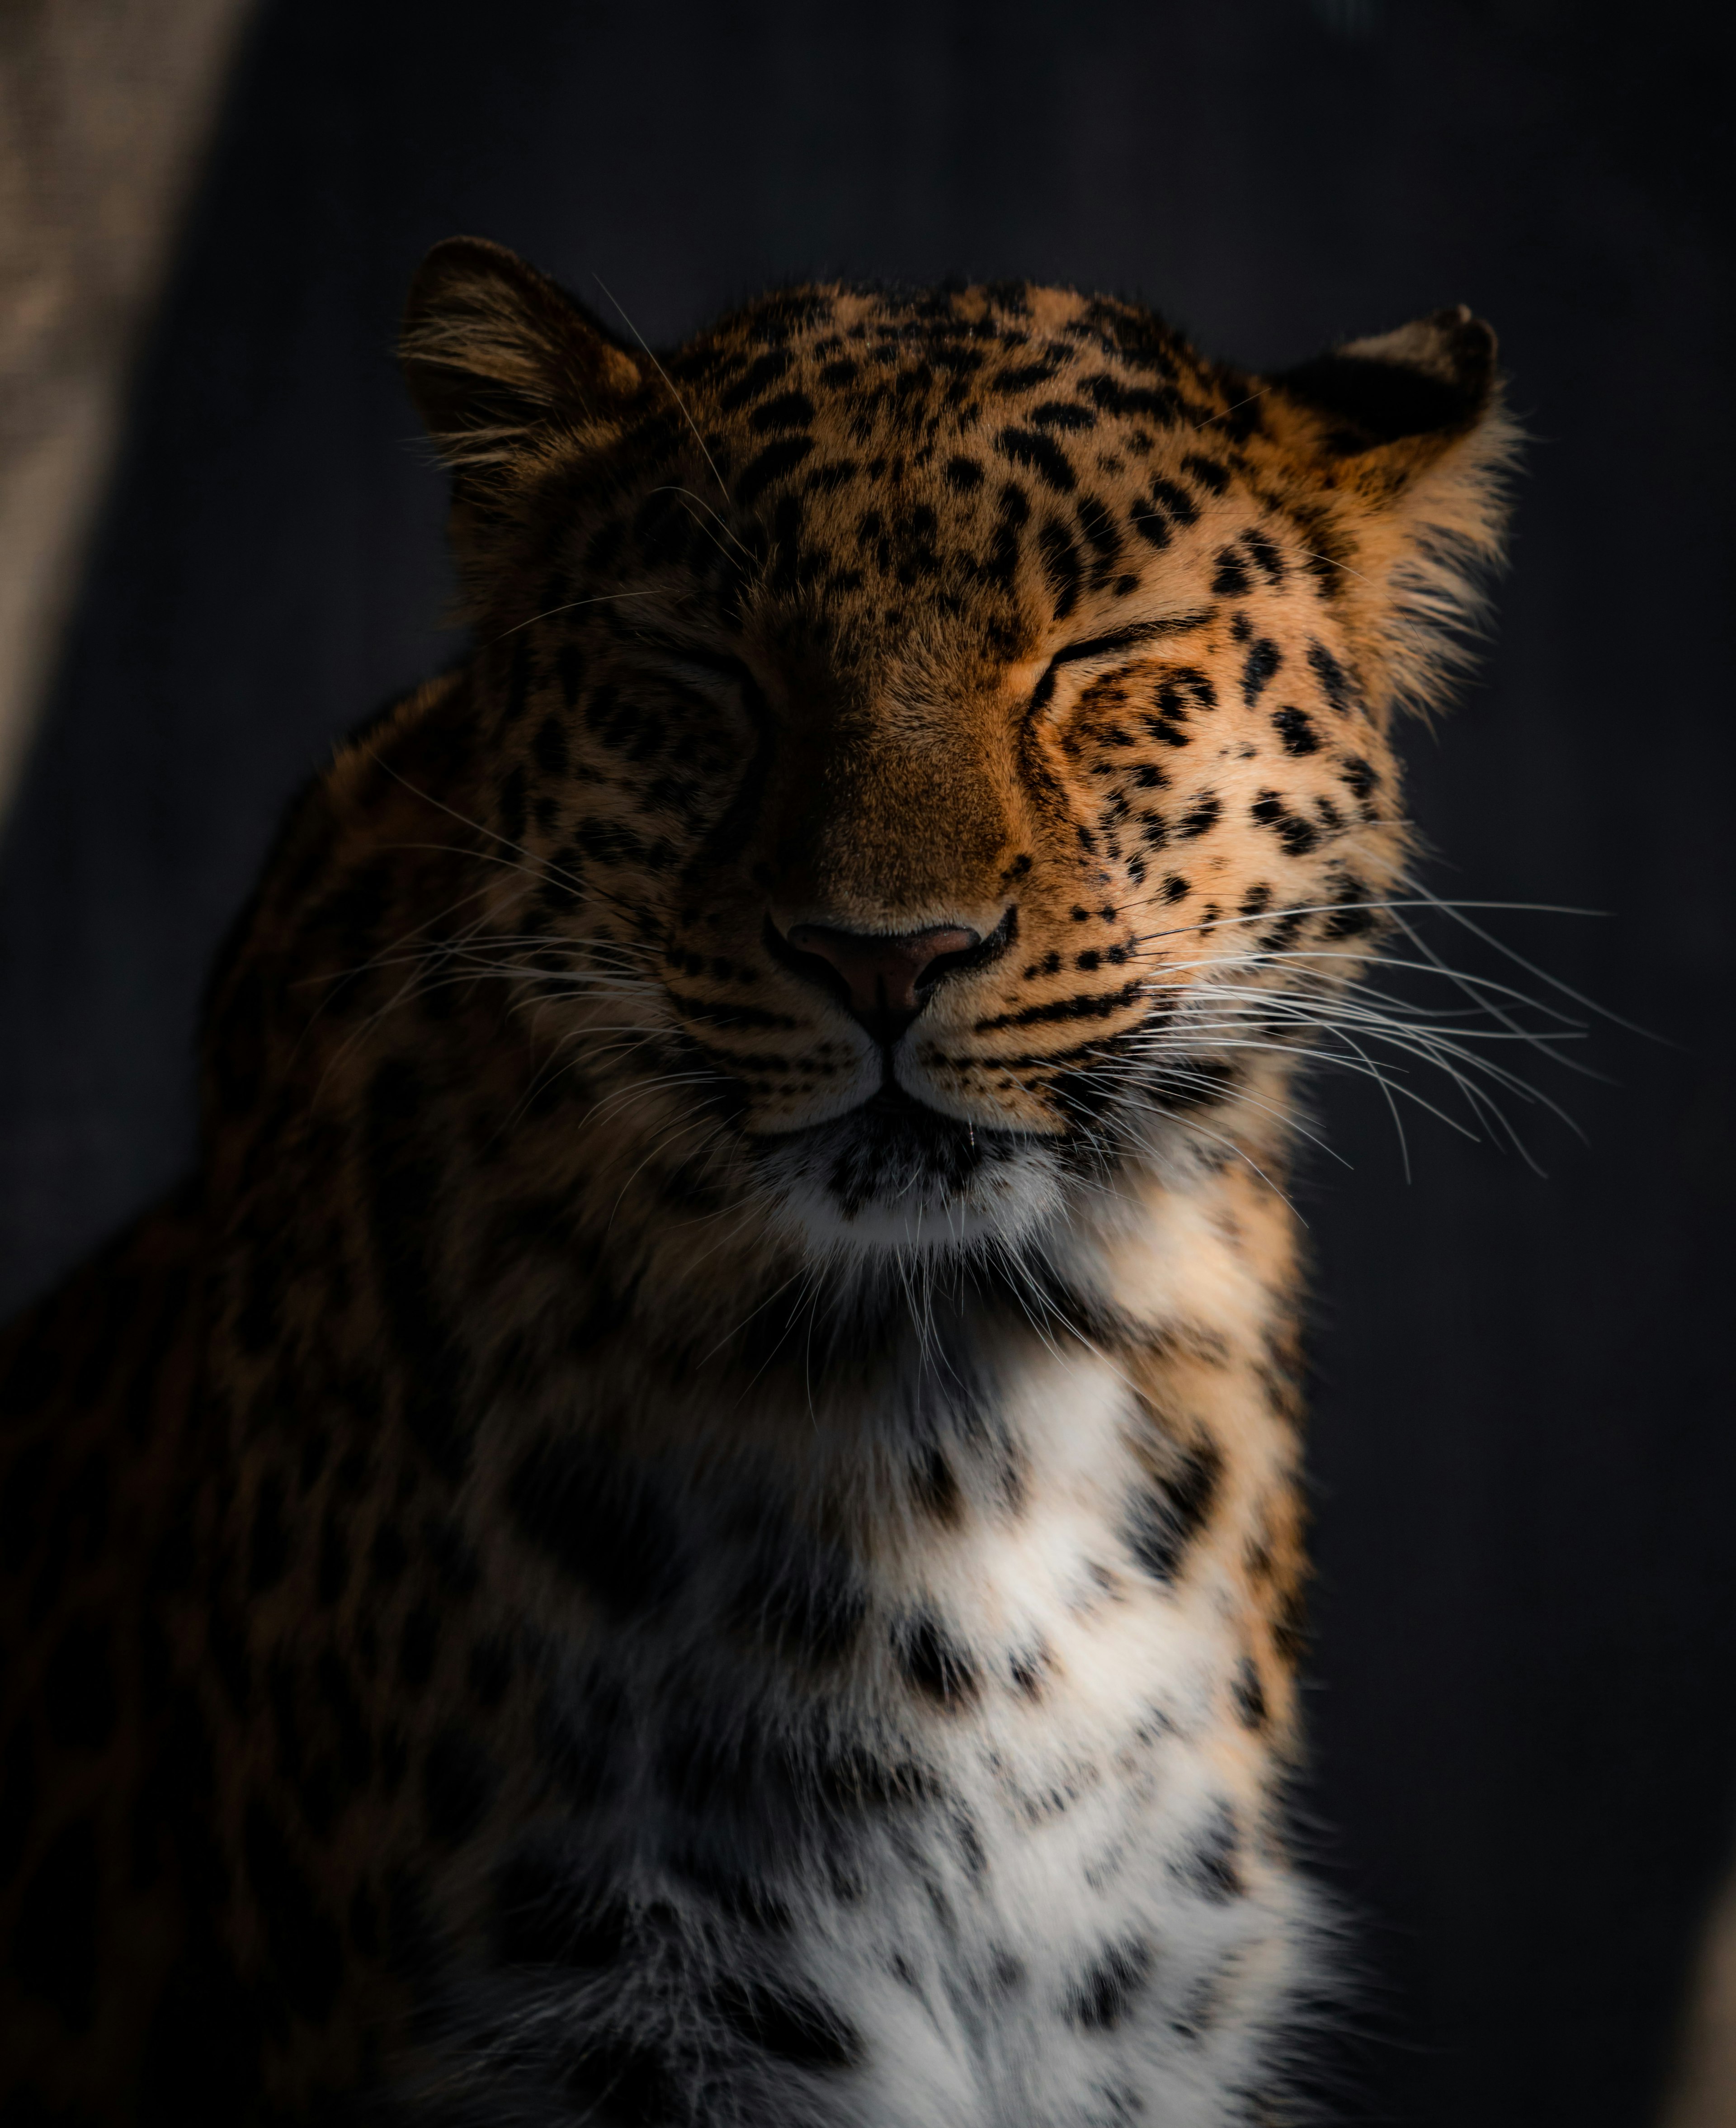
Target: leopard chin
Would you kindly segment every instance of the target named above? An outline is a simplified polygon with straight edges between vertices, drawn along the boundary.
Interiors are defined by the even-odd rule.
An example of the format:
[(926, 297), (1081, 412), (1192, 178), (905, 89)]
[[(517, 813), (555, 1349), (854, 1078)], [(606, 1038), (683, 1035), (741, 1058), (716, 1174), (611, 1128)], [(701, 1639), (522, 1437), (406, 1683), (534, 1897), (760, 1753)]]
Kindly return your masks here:
[(1062, 1215), (1062, 1172), (1058, 1142), (1051, 1137), (979, 1124), (946, 1115), (895, 1085), (889, 1085), (843, 1116), (752, 1142), (760, 1183), (774, 1201), (776, 1218), (811, 1256), (827, 1260), (851, 1253), (943, 1256), (1025, 1248)]

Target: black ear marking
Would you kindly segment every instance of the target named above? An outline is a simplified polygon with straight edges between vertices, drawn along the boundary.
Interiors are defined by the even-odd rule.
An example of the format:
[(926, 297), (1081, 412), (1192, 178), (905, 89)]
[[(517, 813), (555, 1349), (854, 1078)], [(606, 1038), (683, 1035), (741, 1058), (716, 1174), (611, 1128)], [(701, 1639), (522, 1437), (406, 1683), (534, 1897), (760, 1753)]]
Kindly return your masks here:
[(1274, 378), (1274, 384), (1290, 399), (1329, 418), (1334, 425), (1326, 440), (1335, 454), (1350, 455), (1410, 438), (1438, 435), (1444, 439), (1472, 427), (1489, 407), (1496, 391), (1496, 336), (1488, 325), (1459, 305), (1436, 311), (1382, 335), (1350, 341)]
[(400, 360), (410, 395), (443, 455), (457, 466), (496, 463), (534, 430), (557, 420), (578, 429), (609, 419), (646, 382), (640, 359), (560, 287), (502, 246), (479, 238), (458, 236), (436, 245), (413, 277), (400, 339)]

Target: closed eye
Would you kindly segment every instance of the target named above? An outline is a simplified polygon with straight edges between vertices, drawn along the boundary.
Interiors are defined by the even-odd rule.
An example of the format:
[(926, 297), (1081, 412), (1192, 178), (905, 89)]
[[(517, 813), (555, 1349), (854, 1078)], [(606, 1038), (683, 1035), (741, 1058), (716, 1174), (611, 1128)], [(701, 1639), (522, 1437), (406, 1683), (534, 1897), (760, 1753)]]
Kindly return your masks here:
[(727, 691), (730, 699), (743, 702), (757, 723), (771, 715), (760, 685), (751, 667), (742, 658), (680, 639), (643, 630), (634, 632), (638, 644), (656, 654), (658, 664), (667, 676), (714, 700)]
[(1061, 667), (1077, 663), (1096, 665), (1108, 663), (1147, 643), (1192, 632), (1209, 625), (1216, 617), (1217, 609), (1214, 606), (1136, 624), (1065, 646), (1053, 655), (1033, 690), (1029, 708), (1034, 712), (1044, 707), (1054, 694)]

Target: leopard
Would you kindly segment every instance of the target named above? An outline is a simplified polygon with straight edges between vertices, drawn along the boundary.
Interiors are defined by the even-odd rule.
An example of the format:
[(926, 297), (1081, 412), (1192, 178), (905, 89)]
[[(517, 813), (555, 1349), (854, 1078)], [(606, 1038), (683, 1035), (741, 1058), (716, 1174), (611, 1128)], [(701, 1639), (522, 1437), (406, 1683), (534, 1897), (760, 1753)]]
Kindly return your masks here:
[(1395, 734), (1452, 693), (1501, 552), (1515, 437), (1491, 329), (1461, 306), (1266, 373), (1214, 360), (1141, 302), (1021, 282), (780, 287), (661, 352), (491, 241), (452, 238), (413, 279), (401, 361), (446, 478), (462, 656), (363, 724), (295, 800), (211, 976), (200, 1040), (200, 1149), (189, 1178), (11, 1327), (2, 1364), (3, 2119), (10, 2125), (384, 2122), (453, 2128), (1196, 2128), (1304, 2118), (1311, 2060), (1342, 2019), (1354, 1951), (1294, 1829), (1306, 1631), (1305, 1255), (1293, 1195), (1321, 1031), (1382, 950), (1411, 854)]

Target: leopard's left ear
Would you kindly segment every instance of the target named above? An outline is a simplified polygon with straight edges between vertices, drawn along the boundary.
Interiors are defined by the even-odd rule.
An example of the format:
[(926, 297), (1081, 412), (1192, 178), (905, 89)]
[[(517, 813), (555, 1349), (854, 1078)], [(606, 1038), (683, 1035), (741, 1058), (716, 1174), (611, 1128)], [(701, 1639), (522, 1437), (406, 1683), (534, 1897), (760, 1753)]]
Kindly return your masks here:
[(1428, 708), (1444, 700), (1485, 611), (1485, 584), (1502, 557), (1509, 504), (1508, 480), (1520, 436), (1504, 405), (1493, 330), (1463, 306), (1436, 311), (1382, 335), (1352, 340), (1269, 381), (1269, 428), (1282, 441), (1299, 479), (1298, 511), (1309, 520), (1315, 563), (1362, 644), (1369, 695), (1383, 712), (1401, 705)]
[(455, 237), (438, 245), (424, 260), (411, 284), (400, 343), (400, 359), (410, 395), (462, 491), (467, 483), (486, 487), (527, 459), (534, 463), (550, 437), (581, 435), (612, 426), (645, 382), (637, 359), (572, 297), (505, 248), (478, 238)]
[(1437, 311), (1386, 334), (1345, 343), (1270, 380), (1280, 394), (1311, 420), (1316, 447), (1330, 459), (1354, 459), (1380, 453), (1393, 469), (1420, 470), (1497, 408), (1500, 396), (1496, 335), (1487, 324), (1462, 306)]

